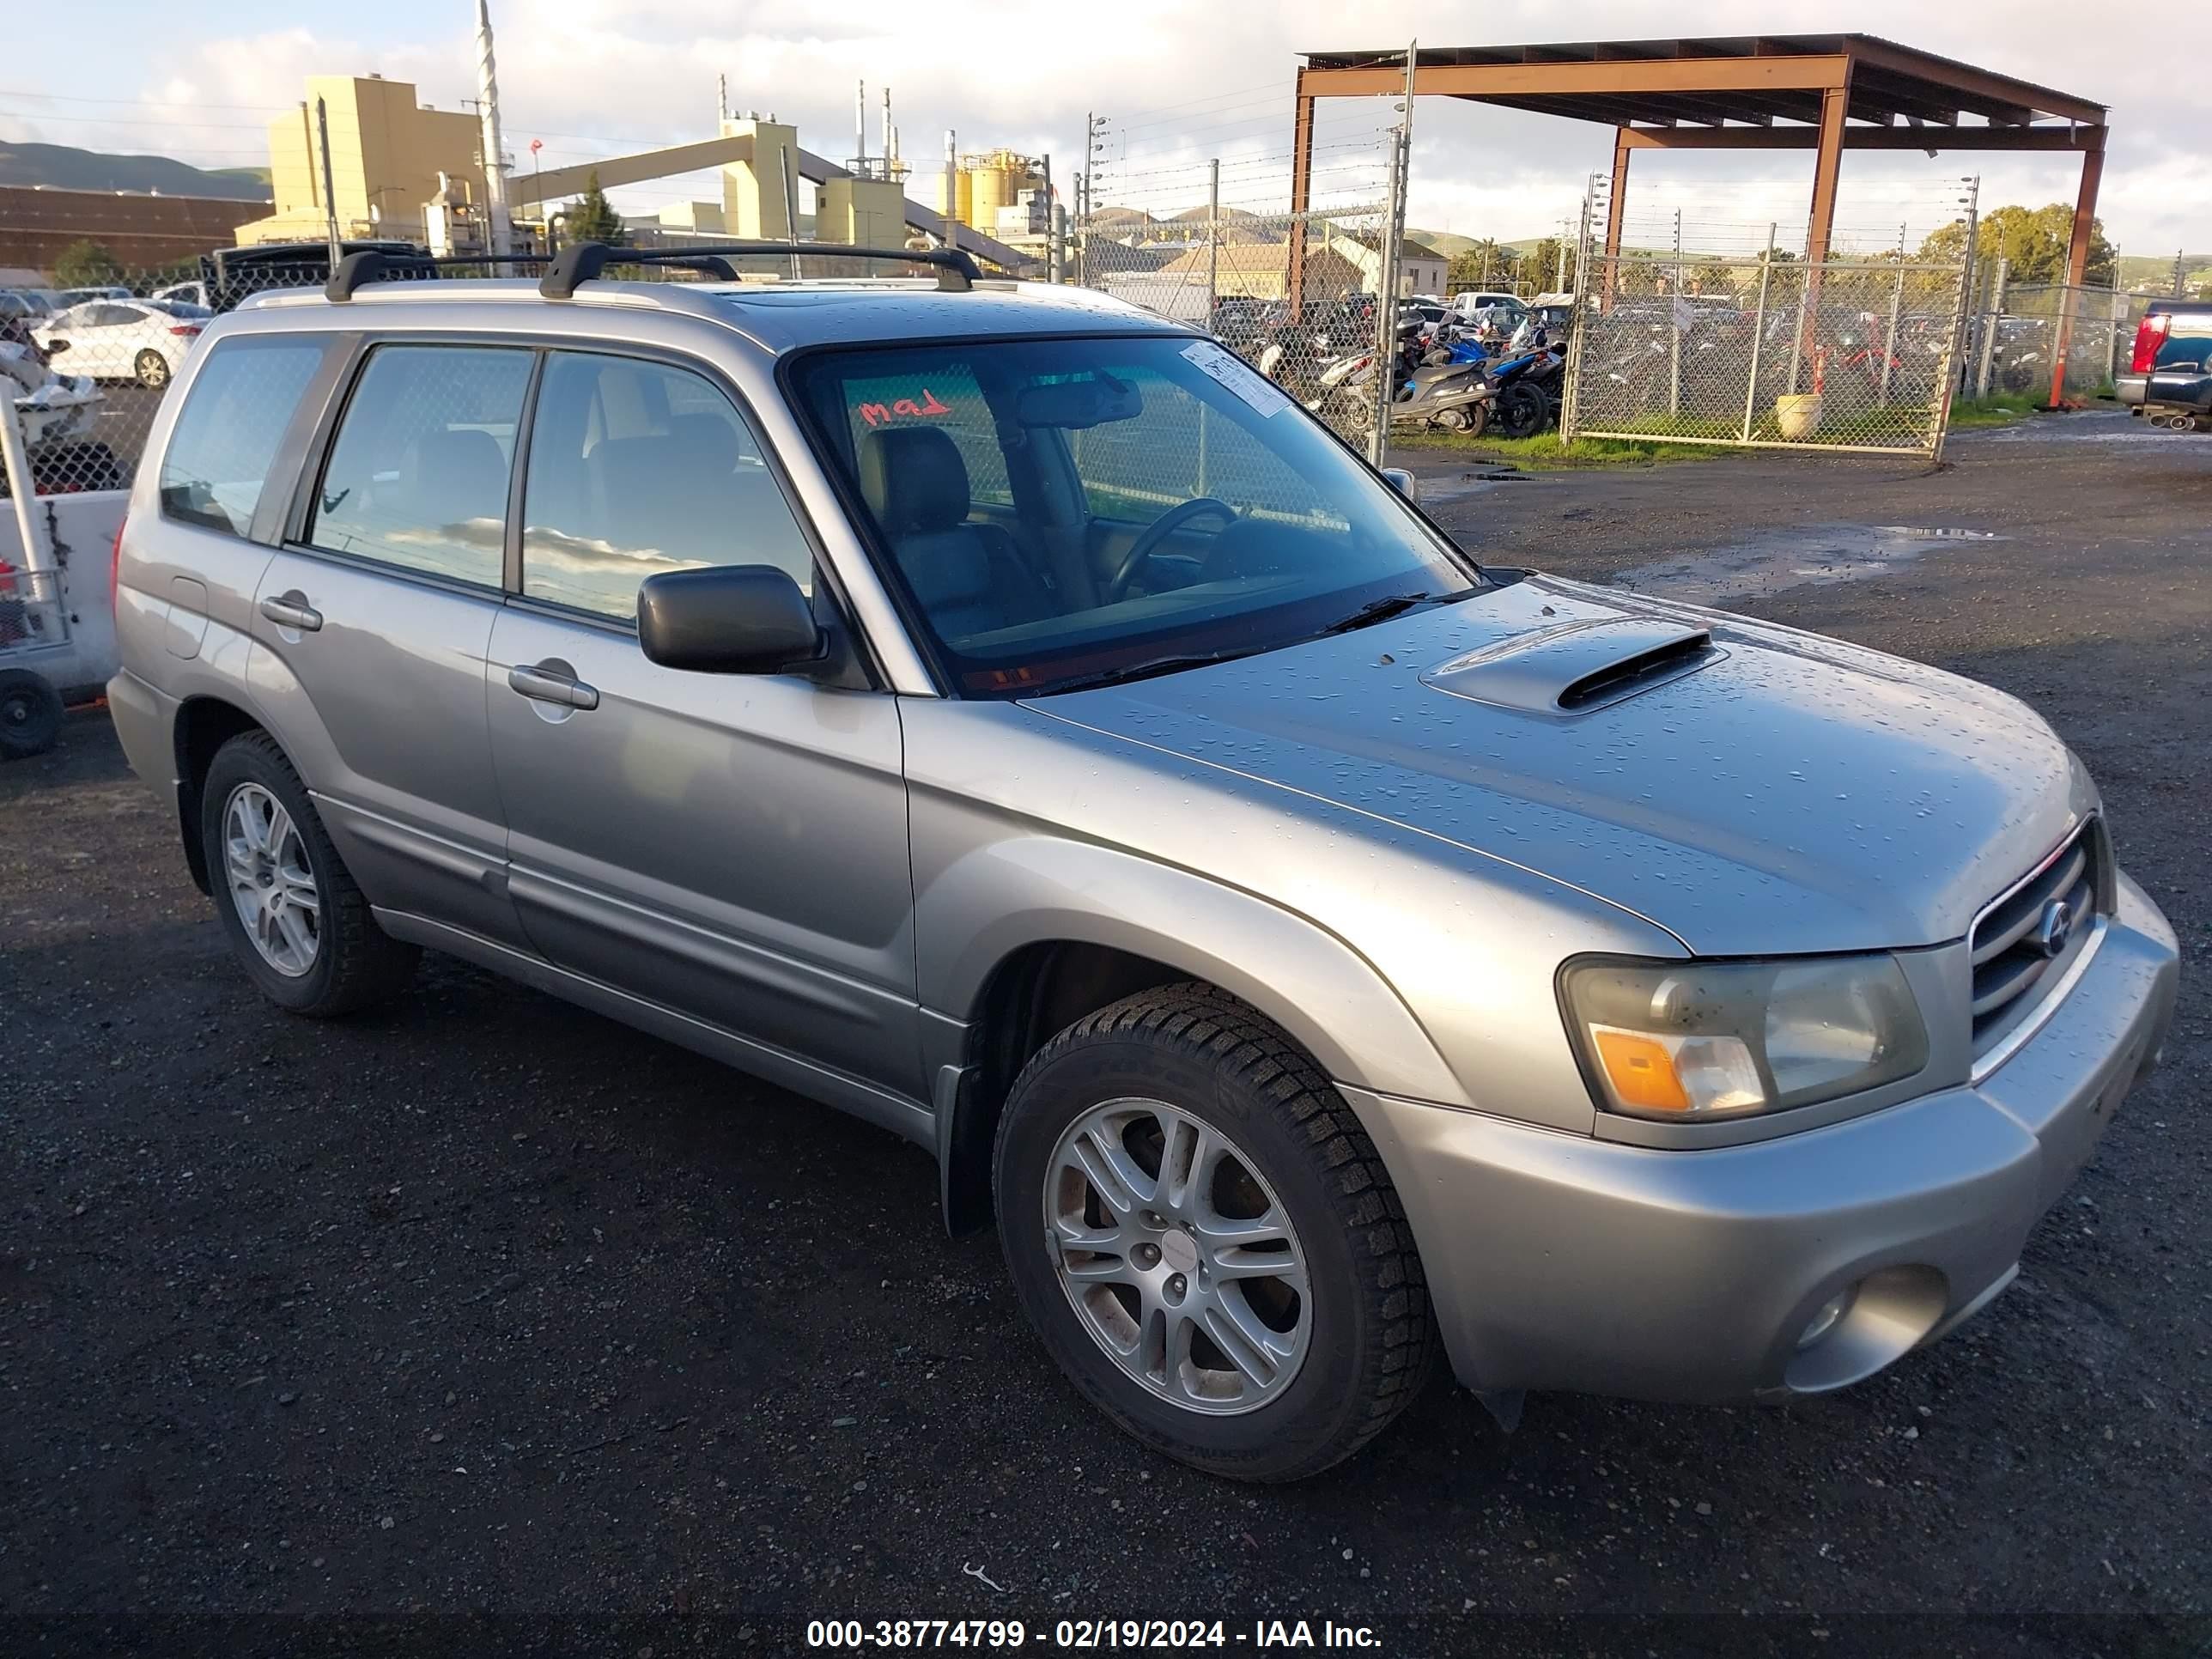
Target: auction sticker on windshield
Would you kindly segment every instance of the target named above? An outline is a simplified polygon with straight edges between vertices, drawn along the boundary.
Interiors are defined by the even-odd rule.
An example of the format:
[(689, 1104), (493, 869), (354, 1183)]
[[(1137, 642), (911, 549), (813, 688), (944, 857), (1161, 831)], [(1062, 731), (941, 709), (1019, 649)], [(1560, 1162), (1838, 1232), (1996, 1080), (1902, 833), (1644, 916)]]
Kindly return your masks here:
[(1181, 355), (1262, 416), (1270, 417), (1291, 405), (1291, 400), (1268, 380), (1233, 354), (1210, 341), (1198, 341), (1183, 349)]

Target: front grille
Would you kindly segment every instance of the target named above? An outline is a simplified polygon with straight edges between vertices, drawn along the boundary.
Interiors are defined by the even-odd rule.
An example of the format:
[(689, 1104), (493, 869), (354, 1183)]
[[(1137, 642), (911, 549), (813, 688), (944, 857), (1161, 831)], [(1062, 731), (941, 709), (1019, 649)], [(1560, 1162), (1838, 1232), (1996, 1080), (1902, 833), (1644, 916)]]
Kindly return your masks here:
[[(2094, 818), (2026, 878), (1987, 908), (1977, 920), (1971, 934), (1972, 1045), (1977, 1055), (1985, 1052), (2027, 1017), (2092, 936), (2104, 890), (2101, 839)], [(2063, 902), (2069, 924), (2063, 945), (2054, 951), (2048, 923), (2054, 902)]]

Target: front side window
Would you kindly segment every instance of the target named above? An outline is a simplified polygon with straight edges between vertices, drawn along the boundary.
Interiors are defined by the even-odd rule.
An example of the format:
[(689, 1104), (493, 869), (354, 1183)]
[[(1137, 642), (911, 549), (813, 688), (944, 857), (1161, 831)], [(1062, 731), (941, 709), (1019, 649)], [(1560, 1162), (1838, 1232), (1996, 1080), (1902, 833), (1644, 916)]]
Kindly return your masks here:
[(509, 477), (517, 427), (533, 359), (529, 350), (497, 348), (387, 345), (372, 350), (346, 409), (317, 495), (307, 538), (312, 546), (491, 588), (501, 585)]
[(634, 358), (561, 352), (550, 356), (536, 407), (525, 485), (522, 592), (531, 597), (624, 619), (635, 617), (638, 585), (654, 573), (714, 565), (769, 564), (784, 569), (811, 592), (812, 554), (750, 427), (724, 392), (698, 374)]
[[(967, 696), (1030, 696), (1279, 647), (1402, 608), (1473, 592), (1480, 574), (1412, 513), (1400, 497), (1273, 386), (1211, 341), (1146, 336), (818, 350), (793, 364), (793, 387), (826, 464), (845, 476), (937, 653)], [(977, 472), (1010, 481), (1003, 502), (977, 489)]]
[(217, 343), (194, 377), (161, 464), (158, 485), (161, 510), (167, 517), (242, 536), (247, 533), (279, 444), (325, 355), (325, 339), (321, 336), (283, 335), (227, 339)]

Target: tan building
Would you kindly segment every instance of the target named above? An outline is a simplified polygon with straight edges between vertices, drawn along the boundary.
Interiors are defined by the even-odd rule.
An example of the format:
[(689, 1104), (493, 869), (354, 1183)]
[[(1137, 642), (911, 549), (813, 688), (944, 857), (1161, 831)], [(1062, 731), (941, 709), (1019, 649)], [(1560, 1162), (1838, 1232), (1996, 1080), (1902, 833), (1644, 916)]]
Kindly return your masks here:
[(422, 240), (427, 233), (425, 204), (439, 193), (441, 173), (471, 203), (483, 201), (482, 129), (475, 115), (419, 106), (415, 84), (372, 76), (310, 76), (301, 107), (268, 124), (275, 213), (237, 227), (239, 245), (323, 240), (329, 216), (323, 192), (323, 155), (314, 110), (318, 97), (327, 104), (331, 191), (342, 238)]

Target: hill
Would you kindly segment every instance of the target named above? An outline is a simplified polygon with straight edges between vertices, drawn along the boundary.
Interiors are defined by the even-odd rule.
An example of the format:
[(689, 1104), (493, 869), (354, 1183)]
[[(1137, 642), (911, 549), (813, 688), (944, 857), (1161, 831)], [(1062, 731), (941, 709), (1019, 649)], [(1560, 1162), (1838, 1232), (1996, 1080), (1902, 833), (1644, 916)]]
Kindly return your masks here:
[(17, 143), (0, 141), (0, 184), (266, 202), (273, 199), (265, 175), (247, 168), (209, 172), (164, 156), (111, 154), (47, 143)]
[[(2174, 260), (2171, 255), (2121, 255), (2115, 260), (2121, 286), (2136, 289), (2153, 286), (2161, 289), (2170, 283)], [(2192, 275), (2201, 274), (2212, 265), (2212, 253), (2185, 253), (2181, 257), (2185, 273)]]

